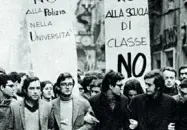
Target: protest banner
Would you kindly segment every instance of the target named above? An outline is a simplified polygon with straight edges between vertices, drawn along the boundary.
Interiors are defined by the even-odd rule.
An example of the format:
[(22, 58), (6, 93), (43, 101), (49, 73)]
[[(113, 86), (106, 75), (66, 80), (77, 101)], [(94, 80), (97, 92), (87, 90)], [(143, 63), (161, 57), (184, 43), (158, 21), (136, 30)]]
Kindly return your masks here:
[(76, 79), (77, 75), (77, 62), (76, 47), (72, 22), (73, 18), (73, 13), (70, 0), (61, 1), (63, 0), (28, 0), (26, 13), (28, 29), (28, 39), (31, 51), (31, 57), (34, 75), (38, 76), (42, 80), (50, 80), (55, 82), (60, 73), (65, 72), (70, 72)]
[(124, 74), (125, 78), (138, 78), (142, 83), (143, 79), (142, 78), (145, 73), (151, 69), (150, 45), (149, 27), (148, 6), (148, 1), (142, 0), (105, 0), (105, 34), (106, 56), (106, 69), (112, 69), (121, 73)]

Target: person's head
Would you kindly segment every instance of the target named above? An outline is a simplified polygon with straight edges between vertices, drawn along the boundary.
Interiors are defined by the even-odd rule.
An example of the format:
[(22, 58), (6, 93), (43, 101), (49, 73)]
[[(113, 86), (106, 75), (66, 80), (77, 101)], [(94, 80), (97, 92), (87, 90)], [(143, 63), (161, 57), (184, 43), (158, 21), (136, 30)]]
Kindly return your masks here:
[(43, 81), (42, 83), (41, 81), (41, 86), (42, 98), (44, 98), (48, 100), (52, 99), (52, 98), (54, 94), (53, 90), (53, 86), (52, 82), (48, 81)]
[(163, 76), (165, 81), (165, 87), (170, 88), (174, 87), (175, 86), (175, 82), (177, 74), (176, 70), (174, 68), (170, 67), (166, 67), (162, 69)]
[(90, 92), (90, 86), (89, 86), (92, 81), (97, 79), (95, 76), (91, 75), (87, 76), (85, 76), (82, 81), (81, 85), (82, 85), (84, 89), (84, 93)]
[(65, 73), (61, 73), (58, 78), (56, 84), (58, 88), (57, 88), (59, 91), (60, 96), (66, 97), (70, 97), (72, 95), (72, 91), (75, 84), (75, 82), (71, 74), (67, 72)]
[(12, 78), (11, 77), (7, 75), (1, 74), (0, 77), (0, 89), (2, 92), (4, 96), (9, 97), (13, 97), (15, 88), (13, 81), (12, 83)]
[(23, 91), (26, 98), (27, 99), (32, 101), (36, 101), (40, 98), (41, 92), (41, 86), (39, 78), (35, 77), (29, 77), (25, 79), (24, 82), (22, 89), (22, 91)]
[(145, 86), (146, 90), (146, 94), (152, 96), (154, 96), (158, 94), (158, 93), (162, 93), (165, 83), (164, 79), (160, 71), (158, 70), (153, 70), (149, 72), (147, 72), (144, 76)]
[(186, 79), (187, 79), (187, 65), (184, 65), (180, 67), (179, 70), (179, 76), (181, 80)]
[(123, 94), (129, 98), (130, 99), (131, 99), (138, 94), (140, 94), (144, 93), (144, 92), (139, 81), (135, 79), (131, 79), (127, 81), (126, 81), (123, 92)]
[(80, 95), (82, 95), (83, 97), (84, 93), (84, 89), (82, 85), (78, 83), (78, 86)]
[(12, 72), (7, 75), (10, 76), (12, 80), (13, 84), (14, 82), (15, 87), (15, 91), (14, 95), (16, 95), (18, 91), (18, 93), (19, 93), (21, 89), (20, 85), (21, 79), (20, 75), (16, 72)]
[(115, 95), (119, 95), (122, 93), (120, 92), (123, 86), (123, 81), (124, 77), (121, 73), (113, 71), (114, 70), (110, 70), (104, 77), (102, 83), (102, 87), (101, 92), (104, 93), (108, 91), (109, 91), (113, 92), (111, 93)]
[(90, 84), (91, 96), (97, 95), (97, 94), (101, 93), (102, 80), (96, 79), (98, 80), (93, 80)]

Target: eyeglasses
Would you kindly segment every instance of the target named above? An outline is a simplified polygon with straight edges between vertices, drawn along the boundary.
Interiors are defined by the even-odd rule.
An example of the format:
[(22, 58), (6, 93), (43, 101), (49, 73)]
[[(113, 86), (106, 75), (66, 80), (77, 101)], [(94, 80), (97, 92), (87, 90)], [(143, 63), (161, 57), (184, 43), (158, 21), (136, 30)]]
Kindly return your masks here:
[(15, 86), (12, 84), (10, 85), (5, 85), (12, 88)]
[(187, 72), (183, 73), (180, 73), (180, 75), (187, 75)]
[(124, 84), (116, 84), (116, 87), (117, 85), (120, 89), (123, 85)]
[(65, 87), (69, 86), (73, 86), (73, 82), (72, 84), (71, 82), (67, 83), (64, 82), (59, 85)]

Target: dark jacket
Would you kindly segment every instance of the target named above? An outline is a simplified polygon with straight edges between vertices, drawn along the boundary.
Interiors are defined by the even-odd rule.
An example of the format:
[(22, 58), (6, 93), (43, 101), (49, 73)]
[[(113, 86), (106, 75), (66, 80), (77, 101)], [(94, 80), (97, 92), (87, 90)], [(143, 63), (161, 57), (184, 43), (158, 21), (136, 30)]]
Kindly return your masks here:
[(99, 123), (98, 123), (95, 130), (127, 130), (129, 125), (128, 110), (127, 106), (128, 102), (128, 99), (123, 95), (117, 97), (116, 99), (116, 103), (114, 109), (115, 110), (112, 110), (105, 95), (102, 93), (100, 94), (95, 96), (91, 98), (90, 99), (89, 101), (96, 116), (96, 118), (101, 122)]
[(185, 103), (179, 103), (179, 119), (177, 123), (176, 124), (176, 130), (187, 130), (187, 101), (183, 102)]
[(177, 87), (179, 86), (175, 85), (174, 87), (170, 88), (164, 87), (163, 93), (167, 94), (171, 96), (177, 95), (178, 94), (178, 90)]
[(146, 94), (142, 94), (133, 98), (131, 104), (130, 103), (131, 114), (131, 118), (137, 120), (138, 122), (138, 128), (137, 126), (136, 130), (167, 130), (168, 128), (169, 123), (175, 123), (178, 117), (177, 116), (177, 104), (175, 100), (170, 96), (169, 95), (161, 94), (157, 97), (155, 99), (149, 98), (148, 97)]

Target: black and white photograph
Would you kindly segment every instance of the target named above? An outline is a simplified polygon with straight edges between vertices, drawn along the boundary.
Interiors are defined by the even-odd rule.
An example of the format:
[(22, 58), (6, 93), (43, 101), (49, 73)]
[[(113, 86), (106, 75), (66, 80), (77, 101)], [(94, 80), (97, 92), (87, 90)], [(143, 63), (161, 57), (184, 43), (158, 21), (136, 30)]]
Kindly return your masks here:
[(0, 130), (187, 130), (187, 0), (0, 0)]

